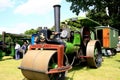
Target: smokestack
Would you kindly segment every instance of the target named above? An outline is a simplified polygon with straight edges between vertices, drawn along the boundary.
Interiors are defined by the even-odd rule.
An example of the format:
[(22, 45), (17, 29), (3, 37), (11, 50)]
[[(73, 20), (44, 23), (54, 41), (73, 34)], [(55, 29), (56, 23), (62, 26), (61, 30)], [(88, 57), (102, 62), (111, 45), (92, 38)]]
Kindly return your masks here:
[(54, 6), (54, 20), (55, 24), (54, 22), (55, 26), (55, 31), (59, 33), (60, 31), (60, 7), (62, 6), (58, 5), (54, 5), (53, 8)]

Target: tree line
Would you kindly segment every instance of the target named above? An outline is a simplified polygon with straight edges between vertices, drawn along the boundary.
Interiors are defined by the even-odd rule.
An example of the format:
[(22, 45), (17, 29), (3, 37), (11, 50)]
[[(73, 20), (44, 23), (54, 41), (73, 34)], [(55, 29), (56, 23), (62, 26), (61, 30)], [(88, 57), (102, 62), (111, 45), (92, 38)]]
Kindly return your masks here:
[[(98, 22), (104, 26), (107, 26), (108, 25), (119, 30), (120, 20), (119, 21), (120, 15), (120, 0), (65, 0), (70, 3), (71, 3), (70, 10), (77, 15), (78, 15), (82, 12), (80, 11), (87, 12), (86, 16)], [(119, 33), (120, 35), (120, 32)]]

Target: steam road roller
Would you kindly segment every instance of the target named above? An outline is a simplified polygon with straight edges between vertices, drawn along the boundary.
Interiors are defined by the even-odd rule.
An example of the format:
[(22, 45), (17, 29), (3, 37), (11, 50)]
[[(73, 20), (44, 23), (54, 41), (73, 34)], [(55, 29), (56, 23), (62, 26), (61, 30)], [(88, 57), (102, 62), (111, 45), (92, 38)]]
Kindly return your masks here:
[(86, 64), (90, 67), (98, 68), (101, 64), (102, 60), (101, 45), (99, 41), (97, 40), (91, 40), (90, 35), (90, 30), (88, 27), (84, 27), (78, 31), (70, 31), (69, 29), (65, 28), (60, 29), (60, 5), (54, 5), (55, 26), (55, 31), (52, 31), (46, 28), (46, 27), (42, 29), (34, 36), (34, 40), (32, 45), (30, 45), (29, 49), (24, 56), (21, 64), (19, 68), (26, 79), (31, 80), (65, 80), (65, 76), (67, 71), (71, 69), (76, 64), (80, 64), (82, 61), (88, 63)]

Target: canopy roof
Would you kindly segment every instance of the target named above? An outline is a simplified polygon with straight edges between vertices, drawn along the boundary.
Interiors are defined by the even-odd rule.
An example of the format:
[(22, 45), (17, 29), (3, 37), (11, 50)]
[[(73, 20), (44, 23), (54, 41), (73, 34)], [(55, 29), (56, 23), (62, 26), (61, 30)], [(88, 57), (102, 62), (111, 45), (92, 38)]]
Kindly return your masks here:
[(74, 18), (69, 18), (61, 22), (61, 24), (67, 24), (69, 26), (79, 28), (84, 27), (82, 26), (89, 27), (93, 27), (93, 28), (97, 26), (101, 26), (102, 25), (97, 22), (89, 18), (85, 17), (72, 17)]

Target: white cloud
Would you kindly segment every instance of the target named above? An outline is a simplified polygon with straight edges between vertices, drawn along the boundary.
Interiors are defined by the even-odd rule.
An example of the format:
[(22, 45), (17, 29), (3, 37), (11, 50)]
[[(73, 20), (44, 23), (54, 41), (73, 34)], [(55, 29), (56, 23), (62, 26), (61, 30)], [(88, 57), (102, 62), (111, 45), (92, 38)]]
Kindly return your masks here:
[(18, 34), (23, 33), (27, 30), (29, 30), (33, 28), (32, 25), (31, 25), (27, 23), (18, 23), (14, 25), (11, 26), (13, 27), (8, 27), (2, 26), (4, 27), (0, 26), (0, 34), (4, 31), (8, 33), (13, 33)]
[(6, 8), (13, 7), (14, 6), (14, 2), (10, 0), (0, 0), (0, 10), (5, 10)]
[(47, 13), (51, 10), (53, 9), (51, 7), (55, 4), (61, 4), (59, 3), (63, 0), (29, 0), (25, 3), (20, 5), (15, 9), (14, 13), (17, 13), (25, 15), (34, 14), (39, 14), (39, 15)]

